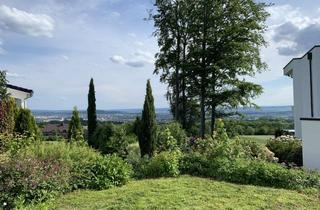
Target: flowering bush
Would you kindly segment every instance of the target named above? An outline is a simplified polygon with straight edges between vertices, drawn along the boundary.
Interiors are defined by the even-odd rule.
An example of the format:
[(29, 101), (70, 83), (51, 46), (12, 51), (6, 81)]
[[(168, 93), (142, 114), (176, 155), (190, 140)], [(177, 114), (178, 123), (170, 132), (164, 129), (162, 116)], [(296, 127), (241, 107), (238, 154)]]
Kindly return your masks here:
[[(1, 161), (0, 172), (0, 202), (6, 203), (6, 208), (12, 208), (17, 203), (21, 204), (42, 202), (43, 201), (52, 198), (58, 194), (77, 189), (105, 189), (114, 186), (120, 186), (128, 182), (132, 171), (130, 165), (120, 158), (116, 156), (104, 156), (94, 150), (83, 144), (75, 143), (68, 143), (64, 142), (33, 142), (33, 144), (23, 146), (14, 156), (10, 156)], [(8, 137), (8, 141), (14, 141)]]
[(70, 181), (70, 176), (69, 169), (66, 165), (59, 161), (52, 159), (21, 158), (14, 158), (0, 165), (0, 204), (6, 204), (2, 207), (9, 209), (13, 207), (16, 201), (23, 204), (34, 202), (41, 202), (51, 198), (59, 193), (66, 192), (69, 188), (68, 182)]
[(274, 152), (276, 157), (279, 158), (279, 163), (284, 163), (288, 165), (292, 165), (302, 166), (303, 163), (302, 158), (302, 141), (294, 137), (290, 136), (282, 136), (277, 138), (269, 140), (266, 146), (273, 152)]

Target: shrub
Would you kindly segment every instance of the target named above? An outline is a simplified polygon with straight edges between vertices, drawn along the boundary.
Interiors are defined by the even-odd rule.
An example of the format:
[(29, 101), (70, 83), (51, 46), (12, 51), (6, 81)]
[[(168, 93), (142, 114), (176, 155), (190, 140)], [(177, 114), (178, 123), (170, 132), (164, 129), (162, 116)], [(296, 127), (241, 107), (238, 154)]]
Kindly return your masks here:
[(140, 159), (140, 161), (136, 164), (134, 164), (135, 176), (135, 177), (140, 178), (147, 178), (168, 177), (175, 177), (179, 175), (180, 174), (179, 169), (179, 161), (181, 154), (178, 150), (173, 152), (163, 152), (159, 154), (157, 154), (152, 158), (148, 159), (150, 158), (145, 157)]
[(239, 158), (233, 160), (225, 157), (211, 159), (197, 153), (192, 153), (182, 157), (180, 164), (180, 169), (182, 173), (213, 178), (225, 181), (242, 184), (248, 184), (273, 187), (291, 189), (318, 188), (320, 187), (320, 176), (318, 173), (308, 172), (303, 170), (293, 169), (288, 169), (278, 164), (268, 162), (261, 160), (251, 160)]
[(93, 162), (87, 165), (83, 166), (81, 175), (78, 179), (81, 183), (80, 188), (99, 190), (106, 189), (116, 186), (121, 186), (127, 183), (132, 173), (132, 169), (130, 165), (129, 165), (120, 158), (114, 155), (110, 155), (98, 158)]
[(71, 175), (70, 188), (75, 189), (103, 189), (124, 184), (129, 180), (129, 176), (131, 173), (131, 168), (121, 158), (114, 156), (103, 156), (91, 148), (85, 145), (72, 143), (70, 144), (63, 142), (56, 142), (52, 143), (42, 143), (38, 145), (33, 145), (28, 148), (25, 153), (24, 156), (28, 157), (33, 156), (37, 158), (51, 158), (62, 162), (69, 166)]
[(177, 149), (178, 149), (177, 141), (173, 136), (171, 132), (168, 128), (167, 128), (162, 131), (159, 131), (157, 134), (156, 147), (156, 151), (159, 152), (169, 151), (173, 151)]
[(69, 168), (61, 162), (53, 159), (19, 158), (14, 158), (0, 165), (0, 204), (6, 204), (5, 207), (9, 209), (14, 207), (15, 201), (24, 204), (34, 202), (42, 202), (51, 198), (60, 193), (67, 191), (69, 187), (68, 183), (70, 178)]
[(10, 157), (14, 157), (19, 154), (21, 150), (35, 142), (37, 140), (32, 136), (29, 137), (25, 136), (9, 134), (0, 134), (0, 154), (3, 153), (1, 154), (7, 153)]
[(188, 138), (186, 132), (182, 127), (181, 124), (174, 122), (175, 123), (170, 123), (163, 126), (159, 129), (160, 132), (165, 130), (169, 130), (173, 138), (177, 141), (177, 145), (178, 145), (180, 149), (184, 148), (187, 142)]
[(298, 166), (302, 166), (303, 165), (302, 156), (302, 141), (295, 138), (291, 136), (282, 136), (275, 139), (273, 139), (269, 140), (266, 146), (273, 152), (274, 152), (276, 157), (279, 158), (279, 162), (289, 164), (294, 164)]
[(83, 130), (81, 122), (79, 110), (78, 112), (77, 107), (74, 107), (72, 114), (72, 117), (69, 124), (68, 131), (68, 141), (71, 142), (83, 142), (84, 140)]
[(37, 128), (34, 117), (32, 115), (31, 111), (27, 109), (20, 109), (17, 115), (14, 131), (22, 135), (25, 134), (29, 135), (36, 134), (37, 132)]
[(13, 133), (15, 124), (15, 119), (17, 112), (17, 107), (15, 102), (13, 98), (8, 98), (1, 101), (0, 99), (0, 133), (9, 133), (9, 134)]
[(235, 140), (235, 144), (240, 144), (244, 151), (246, 157), (250, 159), (257, 159), (264, 160), (272, 162), (277, 162), (278, 160), (278, 158), (276, 158), (274, 153), (269, 150), (266, 146), (263, 146), (253, 141), (247, 140), (240, 140), (242, 141), (237, 140), (236, 142)]
[(114, 127), (112, 124), (108, 123), (107, 124), (103, 124), (98, 126), (98, 127), (95, 131), (92, 138), (92, 146), (96, 149), (100, 150), (101, 152), (106, 153), (108, 152), (108, 148), (110, 144), (110, 139), (114, 132)]

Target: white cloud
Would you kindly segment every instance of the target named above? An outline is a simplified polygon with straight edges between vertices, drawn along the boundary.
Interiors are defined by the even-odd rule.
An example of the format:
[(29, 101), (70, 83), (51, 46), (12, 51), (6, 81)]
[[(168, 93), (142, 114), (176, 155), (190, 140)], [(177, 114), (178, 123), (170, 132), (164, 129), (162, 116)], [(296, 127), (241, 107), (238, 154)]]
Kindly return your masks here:
[(8, 72), (6, 73), (7, 77), (16, 78), (22, 77), (21, 76), (21, 75), (17, 73), (12, 72)]
[(132, 58), (128, 59), (127, 59), (122, 56), (118, 55), (115, 55), (110, 58), (110, 60), (114, 63), (120, 64), (124, 64), (130, 67), (139, 68), (146, 66), (148, 64), (153, 64), (154, 62), (154, 57), (152, 53), (146, 51), (138, 50), (130, 57)]
[(289, 5), (284, 5), (280, 6), (273, 6), (268, 9), (271, 15), (269, 20), (270, 24), (270, 29), (267, 36), (269, 36), (270, 41), (276, 46), (279, 54), (287, 56), (295, 56), (304, 52), (311, 48), (313, 46), (319, 43), (320, 31), (320, 19), (316, 17), (312, 18), (302, 13), (299, 8), (294, 8)]
[(4, 48), (3, 47), (3, 43), (0, 39), (0, 55), (4, 55), (6, 52)]
[(118, 55), (115, 55), (111, 57), (110, 60), (114, 63), (120, 64), (125, 62), (125, 60), (122, 56)]
[(69, 61), (70, 59), (68, 56), (64, 55), (62, 55), (61, 58), (65, 61)]
[(0, 30), (5, 31), (13, 32), (33, 36), (43, 36), (52, 37), (52, 33), (54, 29), (54, 20), (50, 16), (43, 14), (35, 14), (13, 8), (4, 5), (0, 5)]
[(133, 38), (136, 38), (138, 36), (136, 34), (131, 32), (132, 33), (128, 33), (129, 36)]
[(135, 45), (140, 47), (144, 46), (144, 43), (139, 41), (137, 41), (133, 43), (135, 44)]
[(117, 18), (121, 16), (122, 15), (118, 12), (115, 11), (111, 13), (111, 16), (115, 18)]

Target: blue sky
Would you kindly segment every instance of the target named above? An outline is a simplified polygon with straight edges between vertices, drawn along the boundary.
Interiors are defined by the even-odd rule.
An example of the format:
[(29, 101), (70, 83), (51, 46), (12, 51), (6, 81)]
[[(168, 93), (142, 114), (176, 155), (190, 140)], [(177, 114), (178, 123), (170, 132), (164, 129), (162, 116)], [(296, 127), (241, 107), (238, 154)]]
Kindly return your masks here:
[[(152, 37), (153, 23), (142, 20), (147, 16), (147, 10), (152, 7), (152, 0), (45, 0), (0, 0), (0, 68), (8, 71), (8, 79), (13, 84), (33, 89), (35, 93), (34, 97), (29, 100), (28, 104), (31, 109), (71, 109), (74, 105), (84, 110), (87, 105), (87, 91), (90, 78), (94, 77), (97, 94), (97, 108), (102, 109), (127, 108), (137, 108), (142, 107), (145, 91), (146, 80), (150, 78), (152, 83), (156, 107), (169, 107), (165, 98), (166, 86), (159, 82), (159, 77), (152, 74), (153, 70), (154, 54), (158, 51), (156, 40)], [(271, 15), (267, 22), (269, 27), (265, 37), (269, 43), (268, 47), (261, 50), (263, 60), (269, 65), (269, 71), (250, 79), (264, 86), (264, 94), (255, 100), (258, 105), (293, 105), (292, 80), (282, 75), (282, 67), (293, 57), (298, 57), (314, 45), (319, 43), (320, 35), (320, 6), (315, 6), (313, 1), (287, 0), (278, 0), (276, 4), (268, 9)]]

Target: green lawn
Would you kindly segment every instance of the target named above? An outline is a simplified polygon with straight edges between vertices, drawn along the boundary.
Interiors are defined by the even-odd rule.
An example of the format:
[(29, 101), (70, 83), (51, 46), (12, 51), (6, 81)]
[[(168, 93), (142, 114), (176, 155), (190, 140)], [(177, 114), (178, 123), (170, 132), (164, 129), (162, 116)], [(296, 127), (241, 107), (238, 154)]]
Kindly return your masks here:
[(244, 136), (240, 136), (241, 139), (244, 139), (254, 141), (260, 144), (265, 145), (266, 145), (266, 144), (269, 139), (274, 137), (275, 136), (267, 135), (260, 135), (262, 136), (256, 135), (251, 135), (253, 136), (248, 135), (246, 136), (245, 134)]
[[(52, 203), (50, 209), (85, 209), (89, 210), (96, 209), (249, 209), (309, 209), (320, 209), (320, 200), (316, 193), (306, 195), (295, 191), (249, 186), (238, 185), (201, 178), (183, 176), (179, 178), (175, 178), (135, 181), (131, 182), (125, 186), (103, 191), (78, 191), (63, 196)], [(37, 209), (45, 209), (43, 205)]]

